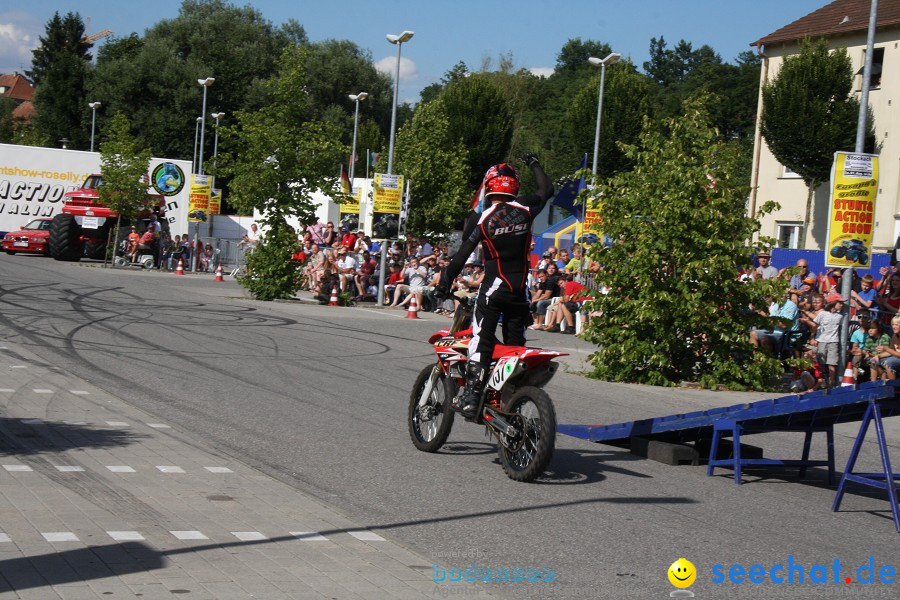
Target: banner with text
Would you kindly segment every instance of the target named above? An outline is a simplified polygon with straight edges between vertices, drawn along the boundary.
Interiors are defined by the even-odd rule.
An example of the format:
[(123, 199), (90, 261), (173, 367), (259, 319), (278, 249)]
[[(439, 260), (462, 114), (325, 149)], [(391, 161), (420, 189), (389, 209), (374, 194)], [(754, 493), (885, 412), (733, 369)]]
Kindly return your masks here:
[(860, 153), (836, 152), (831, 173), (831, 196), (827, 238), (826, 267), (841, 267), (868, 268), (873, 236), (875, 208), (879, 174), (878, 155)]
[(396, 239), (398, 234), (404, 181), (404, 176), (375, 173), (373, 200), (373, 237), (377, 239)]
[(211, 181), (209, 175), (202, 175), (194, 174), (191, 179), (190, 200), (189, 212), (188, 213), (189, 221), (194, 222), (206, 221), (208, 217), (211, 192)]

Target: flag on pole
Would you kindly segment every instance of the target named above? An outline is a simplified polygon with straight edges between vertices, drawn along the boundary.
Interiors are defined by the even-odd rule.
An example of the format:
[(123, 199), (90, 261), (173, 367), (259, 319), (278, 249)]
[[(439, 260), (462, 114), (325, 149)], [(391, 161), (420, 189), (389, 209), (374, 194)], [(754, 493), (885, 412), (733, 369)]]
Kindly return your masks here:
[(484, 182), (482, 182), (479, 187), (476, 191), (471, 200), (470, 205), (473, 211), (479, 214), (484, 210), (485, 193), (484, 190)]
[(378, 161), (380, 157), (380, 153), (373, 152), (369, 152), (369, 160), (368, 165), (371, 166), (375, 166)]
[(343, 165), (341, 164), (340, 178), (341, 182), (341, 188), (343, 193), (349, 195), (351, 192), (351, 183), (347, 174), (343, 169)]

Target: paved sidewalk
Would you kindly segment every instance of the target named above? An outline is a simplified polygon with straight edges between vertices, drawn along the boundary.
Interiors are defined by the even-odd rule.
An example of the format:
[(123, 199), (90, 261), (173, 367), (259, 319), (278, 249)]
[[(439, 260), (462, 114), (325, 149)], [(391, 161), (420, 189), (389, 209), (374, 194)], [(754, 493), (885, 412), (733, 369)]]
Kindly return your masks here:
[(413, 599), (458, 596), (494, 597), (483, 585), (468, 583), (434, 582), (432, 562), (351, 521), (299, 491), (217, 452), (179, 431), (177, 424), (161, 422), (86, 382), (36, 358), (22, 346), (0, 343), (0, 598), (71, 599), (102, 598), (172, 598), (173, 594), (195, 599), (265, 598), (342, 599)]

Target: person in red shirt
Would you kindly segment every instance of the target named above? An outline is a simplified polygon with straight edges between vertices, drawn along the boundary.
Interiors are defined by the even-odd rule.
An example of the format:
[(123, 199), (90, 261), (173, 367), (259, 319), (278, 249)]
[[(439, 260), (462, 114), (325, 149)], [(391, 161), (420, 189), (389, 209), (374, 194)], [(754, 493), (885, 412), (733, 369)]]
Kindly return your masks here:
[(368, 293), (367, 289), (369, 284), (369, 280), (374, 274), (377, 267), (377, 263), (370, 255), (370, 251), (363, 251), (363, 259), (359, 267), (354, 281), (358, 291), (358, 298), (366, 297)]
[(357, 240), (357, 236), (350, 231), (347, 227), (342, 228), (343, 235), (340, 242), (343, 247), (347, 249), (348, 253), (354, 251), (356, 244)]
[[(593, 298), (586, 293), (587, 288), (573, 279), (571, 273), (564, 273), (561, 277), (560, 285), (561, 289), (560, 299), (549, 323), (542, 328), (547, 331), (560, 331), (564, 333), (574, 333), (575, 325), (574, 316), (580, 309), (582, 303)], [(564, 319), (567, 326), (565, 330), (557, 329)]]

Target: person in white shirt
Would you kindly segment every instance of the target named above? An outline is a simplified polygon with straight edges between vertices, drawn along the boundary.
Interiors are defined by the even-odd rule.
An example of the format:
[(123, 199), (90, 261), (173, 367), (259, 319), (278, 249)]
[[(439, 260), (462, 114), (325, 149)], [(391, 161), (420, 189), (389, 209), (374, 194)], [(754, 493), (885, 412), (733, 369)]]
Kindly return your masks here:
[(338, 271), (340, 278), (340, 288), (341, 292), (345, 292), (349, 283), (350, 285), (354, 284), (355, 278), (359, 265), (355, 256), (347, 252), (346, 248), (342, 246), (337, 250), (338, 258)]

